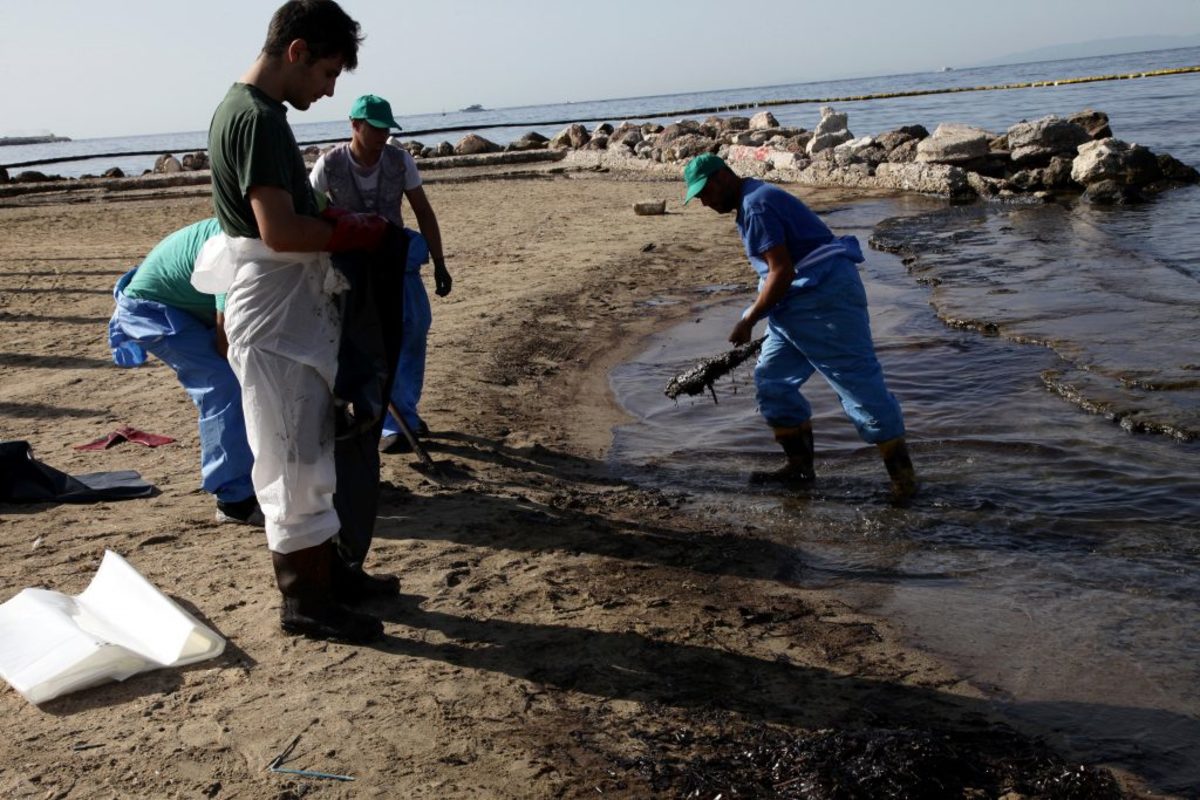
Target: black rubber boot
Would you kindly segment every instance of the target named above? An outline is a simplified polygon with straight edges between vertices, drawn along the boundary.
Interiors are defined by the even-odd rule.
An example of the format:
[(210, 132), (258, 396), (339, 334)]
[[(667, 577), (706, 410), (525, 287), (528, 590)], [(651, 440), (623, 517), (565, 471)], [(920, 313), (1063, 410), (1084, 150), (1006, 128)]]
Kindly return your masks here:
[(756, 483), (776, 483), (796, 486), (809, 485), (815, 481), (814, 452), (814, 442), (811, 422), (805, 422), (798, 426), (785, 428), (775, 428), (775, 439), (782, 447), (787, 458), (787, 463), (779, 469), (769, 472), (756, 472), (752, 474), (752, 481)]
[(360, 565), (347, 564), (343, 559), (339, 558), (334, 562), (333, 585), (333, 596), (339, 602), (348, 606), (355, 606), (361, 603), (381, 599), (394, 599), (400, 595), (400, 582), (398, 576), (387, 574), (372, 575), (365, 572)]
[(904, 437), (899, 437), (877, 444), (878, 448), (882, 457), (891, 482), (891, 489), (893, 497), (898, 500), (908, 500), (916, 494), (918, 489), (918, 482)]
[(281, 627), (288, 634), (308, 636), (315, 639), (361, 643), (372, 641), (383, 634), (382, 622), (374, 617), (349, 610), (335, 599), (333, 587), (334, 563), (338, 559), (332, 543), (328, 541), (319, 545), (285, 554), (272, 551), (272, 560), (278, 586), (283, 596), (280, 613)]

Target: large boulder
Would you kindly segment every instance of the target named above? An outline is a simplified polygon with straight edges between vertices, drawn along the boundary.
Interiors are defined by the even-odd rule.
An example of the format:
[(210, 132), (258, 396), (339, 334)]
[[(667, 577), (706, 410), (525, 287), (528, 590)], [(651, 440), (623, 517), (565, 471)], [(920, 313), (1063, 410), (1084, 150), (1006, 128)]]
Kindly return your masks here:
[(677, 161), (687, 159), (702, 153), (716, 153), (720, 146), (719, 141), (697, 134), (686, 134), (675, 138), (661, 145), (662, 153), (661, 161)]
[(878, 165), (875, 176), (882, 187), (931, 194), (952, 198), (971, 197), (974, 193), (969, 183), (967, 171), (955, 166), (935, 163), (918, 163), (904, 164), (888, 162)]
[(1045, 166), (1054, 155), (1074, 155), (1079, 145), (1092, 140), (1087, 131), (1083, 126), (1054, 115), (1050, 115), (1031, 122), (1021, 122), (1009, 128), (1006, 137), (1011, 160), (1020, 166)]
[(546, 149), (549, 142), (548, 138), (534, 131), (530, 131), (506, 146), (506, 150), (513, 151), (526, 151)]
[(184, 168), (180, 161), (170, 154), (164, 154), (159, 156), (156, 160), (152, 171), (156, 174), (169, 174), (182, 172)]
[(102, 173), (102, 177), (107, 178), (121, 178), (125, 177), (125, 173), (118, 167), (112, 167)]
[(847, 114), (835, 111), (832, 107), (825, 106), (820, 109), (821, 118), (813, 132), (813, 136), (807, 146), (807, 152), (812, 155), (854, 139), (853, 135), (848, 129), (848, 119)]
[(1078, 154), (1072, 164), (1071, 177), (1073, 181), (1087, 187), (1106, 181), (1114, 181), (1123, 186), (1141, 187), (1160, 179), (1162, 175), (1158, 160), (1148, 149), (1135, 144), (1131, 145), (1113, 138), (1086, 142), (1078, 148)]
[(809, 166), (809, 161), (800, 154), (779, 150), (764, 146), (755, 147), (742, 145), (731, 145), (724, 151), (726, 161), (738, 164), (738, 170), (744, 172), (745, 165), (755, 162), (767, 164), (771, 169), (784, 170), (801, 170)]
[(984, 176), (974, 172), (966, 172), (968, 186), (982, 199), (999, 199), (1007, 193), (1012, 193), (1007, 181), (1000, 179)]
[(592, 136), (586, 145), (581, 149), (588, 150), (606, 150), (609, 146), (609, 138), (607, 134), (600, 133)]
[(779, 127), (779, 123), (770, 111), (760, 111), (751, 117), (748, 126), (750, 130), (756, 130), (773, 129)]
[(764, 129), (740, 132), (733, 135), (730, 140), (731, 144), (757, 147), (765, 144), (772, 140), (777, 134), (774, 129)]
[(580, 149), (590, 140), (591, 136), (586, 127), (579, 123), (575, 123), (568, 126), (551, 138), (548, 146), (552, 149)]
[(427, 149), (431, 151), (431, 157), (447, 157), (455, 154), (455, 149), (454, 145), (447, 141), (443, 140), (433, 147)]
[(467, 134), (454, 146), (454, 153), (457, 155), (473, 155), (498, 152), (502, 150), (499, 145), (483, 137), (476, 134)]
[(899, 131), (888, 131), (874, 138), (876, 143), (889, 153), (897, 147), (909, 141), (913, 141), (917, 138), (907, 133)]
[(887, 161), (894, 163), (911, 163), (916, 161), (918, 147), (921, 140), (913, 138), (900, 144), (887, 151)]
[(608, 143), (608, 152), (615, 156), (621, 156), (631, 158), (636, 157), (636, 152), (632, 146), (619, 142), (612, 142), (611, 139)]
[(887, 155), (885, 151), (877, 145), (872, 137), (866, 136), (843, 143), (833, 148), (834, 160), (839, 166), (847, 167), (853, 164), (861, 163), (865, 164), (873, 171), (876, 166), (886, 160)]
[(658, 141), (660, 145), (664, 145), (678, 138), (689, 135), (694, 135), (699, 133), (701, 128), (701, 124), (693, 120), (681, 120), (667, 126), (660, 131)]
[(207, 153), (200, 151), (186, 154), (181, 159), (182, 168), (186, 170), (202, 170), (209, 169), (209, 159)]
[(36, 183), (49, 181), (58, 179), (60, 176), (51, 176), (36, 170), (25, 170), (15, 175), (11, 180), (14, 183)]
[(1068, 119), (1069, 122), (1079, 125), (1085, 129), (1091, 139), (1096, 140), (1113, 137), (1109, 122), (1108, 115), (1103, 112), (1086, 109), (1071, 115)]
[(1013, 174), (1008, 180), (1008, 185), (1017, 190), (1027, 192), (1040, 190), (1044, 188), (1043, 179), (1044, 170), (1040, 168), (1022, 169)]
[(749, 130), (751, 127), (751, 120), (749, 117), (741, 116), (722, 117), (714, 115), (709, 118), (705, 123), (715, 124), (724, 133)]
[(592, 130), (591, 135), (593, 138), (600, 135), (609, 136), (614, 132), (614, 126), (610, 123), (605, 122), (599, 124)]
[(1168, 154), (1159, 154), (1157, 158), (1162, 176), (1166, 180), (1174, 182), (1189, 184), (1200, 182), (1200, 173), (1194, 168), (1182, 162)]
[(1106, 205), (1132, 203), (1138, 202), (1144, 199), (1137, 187), (1125, 184), (1118, 180), (1110, 179), (1105, 179), (1089, 184), (1083, 198), (1090, 203), (1100, 205)]
[(0, 167), (0, 184), (9, 183), (9, 176), (7, 171), (4, 167)]
[(609, 144), (610, 148), (616, 145), (622, 145), (633, 148), (643, 141), (645, 138), (639, 126), (626, 125), (622, 125), (615, 130), (609, 137)]
[(865, 164), (854, 164), (844, 168), (834, 163), (814, 159), (799, 175), (800, 182), (808, 185), (827, 186), (841, 186), (853, 188), (875, 188), (879, 185)]
[(805, 131), (786, 138), (780, 143), (779, 147), (785, 151), (795, 153), (805, 153), (808, 144), (813, 137), (813, 133)]
[(394, 136), (388, 139), (388, 145), (404, 150), (415, 158), (421, 155), (427, 146), (417, 140), (410, 140), (406, 142)]
[(931, 136), (920, 141), (917, 146), (916, 162), (957, 165), (986, 157), (990, 151), (989, 145), (992, 135), (985, 130), (971, 126), (953, 123), (941, 123)]

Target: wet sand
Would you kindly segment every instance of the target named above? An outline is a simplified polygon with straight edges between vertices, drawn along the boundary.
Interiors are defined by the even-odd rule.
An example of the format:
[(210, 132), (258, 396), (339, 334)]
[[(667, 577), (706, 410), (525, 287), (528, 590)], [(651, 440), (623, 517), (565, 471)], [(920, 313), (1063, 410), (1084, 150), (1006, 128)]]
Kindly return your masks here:
[[(751, 284), (731, 220), (678, 204), (679, 185), (653, 178), (533, 169), (490, 176), (441, 174), (426, 188), (441, 222), (455, 288), (450, 298), (435, 298), (423, 414), (433, 432), (427, 446), (446, 477), (435, 480), (414, 469), (411, 456), (385, 456), (383, 499), (370, 568), (402, 576), (402, 602), (372, 608), (387, 620), (385, 640), (367, 648), (288, 638), (277, 629), (278, 598), (261, 532), (214, 523), (212, 499), (199, 490), (195, 411), (169, 369), (155, 360), (137, 371), (112, 367), (104, 336), (114, 280), (168, 232), (211, 213), (203, 186), (0, 200), (0, 437), (30, 440), (39, 459), (70, 474), (134, 468), (162, 491), (152, 499), (88, 505), (0, 506), (0, 601), (31, 585), (76, 593), (84, 588), (108, 547), (229, 639), (222, 657), (180, 670), (161, 670), (32, 707), (11, 689), (0, 694), (8, 734), (0, 745), (0, 795), (19, 797), (574, 797), (715, 796), (733, 786), (756, 786), (760, 796), (797, 796), (802, 786), (828, 787), (855, 758), (903, 789), (911, 776), (943, 775), (998, 797), (1010, 788), (1037, 797), (1037, 781), (1060, 781), (1069, 762), (996, 721), (981, 691), (902, 642), (886, 621), (853, 613), (832, 594), (801, 588), (770, 573), (770, 544), (737, 527), (683, 515), (676, 493), (639, 489), (610, 477), (603, 461), (612, 426), (621, 420), (608, 391), (608, 371), (638, 349), (647, 334), (727, 295), (703, 287)], [(178, 444), (152, 449), (126, 444), (99, 453), (72, 450), (122, 424), (175, 437)], [(301, 779), (265, 771), (271, 759), (299, 734), (291, 767), (354, 776), (353, 784)], [(768, 759), (737, 760), (751, 742), (759, 755), (778, 752), (789, 768), (772, 775)], [(849, 200), (839, 193), (797, 189), (815, 208)], [(665, 217), (636, 217), (633, 202), (667, 200)], [(804, 773), (802, 752), (830, 753)], [(675, 306), (646, 305), (665, 294), (688, 300)]]

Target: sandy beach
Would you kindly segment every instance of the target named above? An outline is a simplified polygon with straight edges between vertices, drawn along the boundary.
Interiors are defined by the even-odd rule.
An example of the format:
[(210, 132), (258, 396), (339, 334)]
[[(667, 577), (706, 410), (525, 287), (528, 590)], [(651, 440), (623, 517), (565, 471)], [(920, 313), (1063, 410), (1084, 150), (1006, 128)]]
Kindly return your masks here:
[[(0, 198), (0, 438), (29, 440), (38, 459), (69, 474), (134, 469), (161, 490), (151, 499), (84, 505), (0, 506), (0, 602), (28, 585), (79, 593), (110, 548), (229, 640), (223, 656), (185, 669), (152, 672), (33, 706), (10, 689), (1, 692), (0, 796), (26, 798), (301, 797), (528, 798), (623, 797), (1062, 797), (1071, 784), (1103, 788), (1107, 779), (995, 719), (981, 690), (903, 642), (887, 621), (856, 614), (834, 596), (775, 579), (769, 540), (683, 514), (679, 497), (614, 480), (603, 463), (612, 427), (621, 421), (606, 376), (652, 332), (733, 294), (701, 291), (715, 285), (753, 286), (731, 219), (679, 204), (680, 184), (666, 175), (534, 167), (442, 171), (427, 176), (455, 284), (449, 298), (435, 298), (423, 412), (440, 478), (417, 469), (412, 455), (384, 456), (382, 507), (369, 569), (400, 574), (404, 595), (398, 604), (371, 607), (386, 620), (386, 638), (367, 648), (283, 636), (269, 558), (260, 530), (215, 523), (213, 500), (200, 490), (195, 410), (169, 369), (155, 359), (133, 371), (113, 367), (105, 339), (113, 283), (165, 234), (212, 213), (205, 185), (35, 194)], [(153, 450), (128, 443), (97, 453), (71, 449), (125, 424), (178, 439)], [(299, 735), (290, 767), (354, 777), (353, 783), (271, 773), (266, 765)], [(846, 192), (790, 187), (816, 209), (853, 199)], [(666, 216), (635, 216), (631, 206), (643, 200), (667, 200)], [(946, 794), (920, 794), (914, 776), (942, 781)], [(685, 301), (667, 306), (645, 304), (663, 296)]]

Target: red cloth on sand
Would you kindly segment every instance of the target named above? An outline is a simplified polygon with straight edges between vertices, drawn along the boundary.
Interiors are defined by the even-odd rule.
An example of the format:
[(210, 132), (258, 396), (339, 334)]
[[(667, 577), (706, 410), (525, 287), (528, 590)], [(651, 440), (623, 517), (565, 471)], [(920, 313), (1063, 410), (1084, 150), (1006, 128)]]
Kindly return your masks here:
[(107, 449), (124, 441), (128, 441), (152, 447), (173, 443), (175, 439), (165, 436), (141, 431), (130, 426), (121, 426), (108, 435), (85, 444), (75, 445), (73, 449), (91, 451)]

